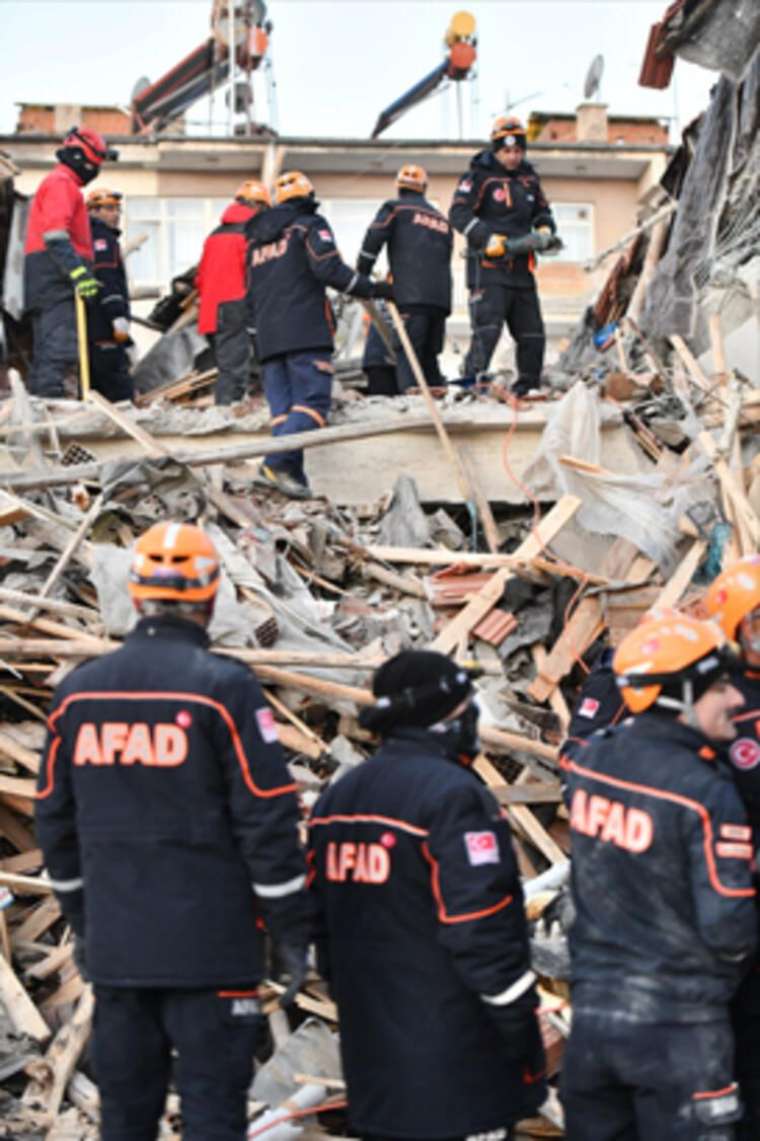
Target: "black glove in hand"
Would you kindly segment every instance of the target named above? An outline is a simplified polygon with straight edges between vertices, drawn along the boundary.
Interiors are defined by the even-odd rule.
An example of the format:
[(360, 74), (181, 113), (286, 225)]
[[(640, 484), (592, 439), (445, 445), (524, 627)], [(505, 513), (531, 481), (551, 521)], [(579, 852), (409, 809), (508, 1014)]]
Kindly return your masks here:
[(538, 1001), (535, 988), (531, 987), (528, 992), (512, 1003), (502, 1006), (487, 1004), (488, 1013), (496, 1025), (503, 1040), (507, 1056), (514, 1061), (528, 1064), (532, 1073), (540, 1072), (544, 1065), (544, 1051), (536, 1011)]
[(392, 285), (383, 281), (371, 283), (371, 299), (392, 301), (394, 297), (393, 289)]
[(291, 1004), (294, 1000), (307, 975), (307, 947), (284, 941), (278, 941), (274, 948), (278, 966), (278, 972), (281, 977), (280, 981), (288, 980), (287, 987), (279, 999), (280, 1006), (285, 1007)]

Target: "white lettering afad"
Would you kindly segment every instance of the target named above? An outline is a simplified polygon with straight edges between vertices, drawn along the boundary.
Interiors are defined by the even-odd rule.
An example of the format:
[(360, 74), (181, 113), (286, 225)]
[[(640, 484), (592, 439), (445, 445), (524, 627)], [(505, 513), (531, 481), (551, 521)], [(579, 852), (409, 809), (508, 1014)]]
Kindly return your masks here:
[(328, 843), (326, 855), (326, 877), (329, 882), (344, 883), (349, 882), (373, 885), (382, 884), (388, 880), (391, 870), (391, 857), (386, 847), (378, 843), (356, 842), (351, 841), (343, 842), (332, 841)]
[(288, 242), (288, 237), (282, 237), (279, 241), (273, 242), (254, 248), (251, 255), (251, 266), (257, 267), (269, 261), (277, 259), (283, 256), (287, 250)]
[(413, 217), (413, 224), (423, 226), (443, 234), (448, 234), (449, 230), (449, 224), (443, 217), (439, 218), (432, 215), (417, 211)]
[(148, 767), (177, 767), (186, 760), (188, 753), (188, 737), (184, 728), (172, 723), (161, 723), (153, 725), (142, 722), (105, 722), (99, 725), (92, 723), (83, 723), (79, 728), (74, 746), (73, 761), (74, 766), (112, 766), (116, 764), (124, 766), (138, 764)]
[(605, 843), (611, 843), (622, 849), (635, 854), (642, 853), (650, 847), (654, 837), (654, 823), (650, 814), (644, 810), (627, 806), (623, 803), (597, 794), (589, 794), (582, 788), (578, 788), (573, 795), (570, 813), (570, 825), (572, 830)]

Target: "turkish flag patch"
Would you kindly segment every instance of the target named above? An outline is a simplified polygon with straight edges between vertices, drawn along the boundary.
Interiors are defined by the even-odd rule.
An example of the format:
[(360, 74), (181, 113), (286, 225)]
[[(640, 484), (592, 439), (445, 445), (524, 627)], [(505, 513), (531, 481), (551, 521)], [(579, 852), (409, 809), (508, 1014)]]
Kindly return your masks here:
[(578, 710), (578, 715), (585, 718), (592, 719), (596, 714), (600, 707), (600, 702), (592, 697), (587, 697), (583, 699)]
[(318, 231), (320, 237), (323, 241), (328, 242), (333, 242), (333, 234), (328, 230), (324, 229)]
[(278, 732), (277, 727), (272, 710), (268, 707), (263, 707), (255, 711), (255, 716), (260, 733), (263, 739), (267, 743), (275, 743), (278, 739)]
[(492, 863), (497, 865), (500, 861), (500, 855), (497, 837), (493, 830), (474, 832), (466, 832), (464, 838), (468, 861), (472, 867)]
[(106, 239), (97, 239), (94, 243), (93, 248), (97, 251), (106, 251), (108, 248), (108, 244)]

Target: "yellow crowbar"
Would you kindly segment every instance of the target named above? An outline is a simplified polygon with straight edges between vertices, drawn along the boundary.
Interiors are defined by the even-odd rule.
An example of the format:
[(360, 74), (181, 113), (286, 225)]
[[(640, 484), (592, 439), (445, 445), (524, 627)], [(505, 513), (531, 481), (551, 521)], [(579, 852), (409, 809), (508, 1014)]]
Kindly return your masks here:
[(87, 334), (86, 304), (83, 298), (75, 290), (76, 321), (80, 371), (80, 400), (87, 400), (90, 389), (90, 367)]

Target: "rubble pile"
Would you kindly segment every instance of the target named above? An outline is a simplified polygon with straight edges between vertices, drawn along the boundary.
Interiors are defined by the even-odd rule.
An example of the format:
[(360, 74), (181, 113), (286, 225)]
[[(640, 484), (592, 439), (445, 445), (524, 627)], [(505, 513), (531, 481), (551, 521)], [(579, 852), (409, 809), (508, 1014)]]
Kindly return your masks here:
[[(155, 521), (167, 518), (199, 521), (217, 544), (225, 573), (210, 633), (216, 649), (250, 663), (266, 689), (307, 815), (324, 784), (369, 755), (374, 743), (356, 720), (374, 668), (401, 648), (429, 646), (479, 666), (482, 754), (475, 767), (509, 814), (533, 929), (534, 963), (541, 978), (542, 1022), (551, 1074), (557, 1075), (569, 1026), (565, 895), (570, 835), (559, 782), (558, 751), (578, 687), (601, 646), (618, 640), (652, 605), (689, 605), (719, 564), (760, 546), (760, 392), (733, 375), (706, 376), (684, 344), (659, 372), (623, 372), (636, 397), (620, 405), (594, 380), (544, 404), (533, 462), (514, 473), (523, 503), (492, 505), (492, 550), (475, 503), (422, 502), (415, 480), (397, 469), (377, 471), (377, 498), (362, 505), (319, 499), (297, 503), (250, 488), (250, 458), (264, 439), (255, 407), (237, 421), (232, 444), (183, 458), (161, 444), (162, 418), (218, 415), (158, 401), (151, 412), (114, 407), (95, 394), (89, 407), (31, 400), (18, 381), (0, 410), (3, 445), (0, 502), (0, 887), (0, 996), (7, 1015), (0, 1041), (0, 1136), (96, 1137), (97, 1091), (87, 1072), (86, 1045), (92, 1014), (92, 995), (73, 963), (73, 946), (44, 871), (33, 831), (34, 789), (52, 687), (76, 662), (115, 648), (135, 619), (124, 587), (133, 539)], [(287, 1080), (252, 1087), (252, 1136), (282, 1129), (275, 1098), (325, 1111), (324, 1128), (341, 1132), (345, 1102), (336, 1047), (336, 1012), (316, 975), (299, 996), (290, 1022), (271, 999), (273, 1060), (292, 1053)], [(605, 409), (613, 411), (639, 466), (623, 475), (599, 463)], [(561, 1114), (554, 1094), (540, 1118), (524, 1127), (523, 1136), (561, 1136)], [(97, 459), (96, 433), (138, 447), (132, 457)], [(352, 444), (358, 455), (373, 427), (365, 415), (363, 432)], [(482, 437), (475, 435), (464, 453), (471, 462)], [(311, 433), (315, 452), (330, 437)], [(95, 418), (78, 446), (84, 417)], [(512, 438), (503, 432), (507, 468)]]

